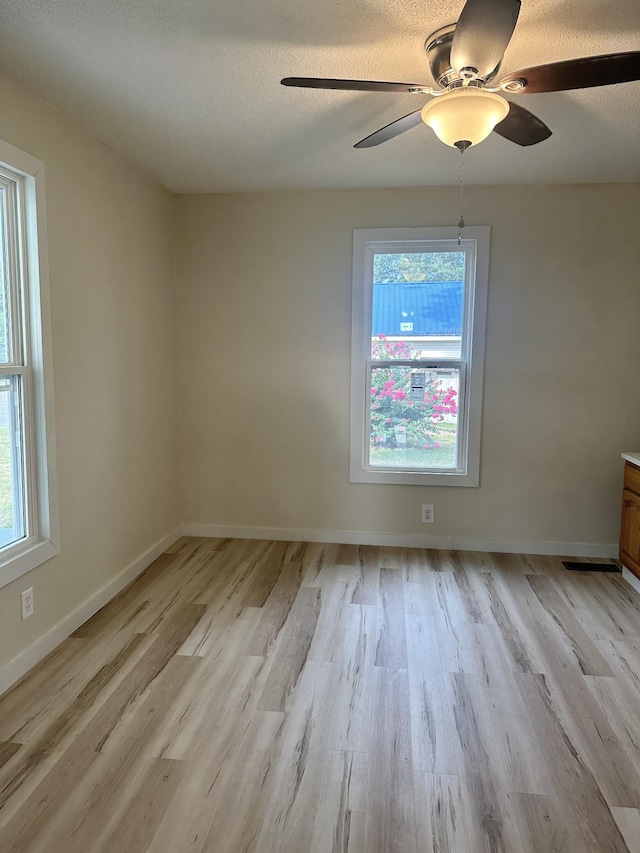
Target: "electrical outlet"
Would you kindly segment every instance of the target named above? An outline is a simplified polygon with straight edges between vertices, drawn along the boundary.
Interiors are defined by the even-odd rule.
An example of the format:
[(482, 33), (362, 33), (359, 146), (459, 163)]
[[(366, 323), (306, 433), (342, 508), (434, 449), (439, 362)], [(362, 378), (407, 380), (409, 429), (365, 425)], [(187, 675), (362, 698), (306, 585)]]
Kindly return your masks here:
[(426, 504), (422, 504), (422, 523), (435, 523), (435, 512), (434, 505)]
[(21, 593), (21, 607), (22, 621), (23, 621), (33, 615), (34, 611), (33, 588), (29, 588)]

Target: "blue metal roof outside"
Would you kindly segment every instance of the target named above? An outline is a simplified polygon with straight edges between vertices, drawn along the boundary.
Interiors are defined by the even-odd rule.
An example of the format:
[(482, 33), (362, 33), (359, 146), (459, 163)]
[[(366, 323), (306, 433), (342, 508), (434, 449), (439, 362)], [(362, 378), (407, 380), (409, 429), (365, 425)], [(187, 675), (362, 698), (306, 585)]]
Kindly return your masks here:
[(373, 290), (372, 336), (384, 335), (394, 337), (400, 336), (404, 337), (461, 336), (463, 301), (463, 281), (456, 282), (438, 282), (374, 283)]

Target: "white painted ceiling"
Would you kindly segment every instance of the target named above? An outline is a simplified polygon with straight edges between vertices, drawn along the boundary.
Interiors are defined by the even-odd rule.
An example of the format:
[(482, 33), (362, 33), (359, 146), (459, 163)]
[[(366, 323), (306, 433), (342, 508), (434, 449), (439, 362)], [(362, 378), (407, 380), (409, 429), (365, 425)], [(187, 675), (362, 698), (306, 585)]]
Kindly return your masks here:
[[(330, 188), (444, 185), (458, 182), (459, 153), (442, 145), (427, 127), (419, 127), (374, 149), (354, 150), (353, 144), (380, 127), (422, 105), (424, 95), (342, 92), (285, 88), (278, 83), (283, 76), (324, 76), (432, 83), (422, 45), (428, 33), (458, 18), (464, 0), (321, 0), (29, 0), (0, 0), (0, 69), (43, 97), (175, 192), (214, 192), (293, 188)], [(467, 155), (466, 182), (477, 184), (640, 181), (640, 81), (611, 87), (567, 93), (520, 96), (519, 103), (540, 116), (555, 132), (550, 139), (527, 150), (494, 135)], [(523, 0), (518, 26), (503, 63), (502, 72), (587, 55), (640, 49), (640, 0)]]

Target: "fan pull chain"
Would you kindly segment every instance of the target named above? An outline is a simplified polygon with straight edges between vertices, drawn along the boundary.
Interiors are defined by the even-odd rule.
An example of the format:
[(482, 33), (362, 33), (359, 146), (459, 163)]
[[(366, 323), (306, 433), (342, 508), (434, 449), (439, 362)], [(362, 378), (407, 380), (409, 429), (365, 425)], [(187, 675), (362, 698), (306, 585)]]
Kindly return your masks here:
[(466, 146), (460, 148), (461, 154), (460, 180), (459, 185), (459, 198), (460, 218), (458, 224), (458, 245), (461, 246), (461, 232), (465, 225), (464, 214), (463, 210), (464, 206), (464, 176), (465, 154)]

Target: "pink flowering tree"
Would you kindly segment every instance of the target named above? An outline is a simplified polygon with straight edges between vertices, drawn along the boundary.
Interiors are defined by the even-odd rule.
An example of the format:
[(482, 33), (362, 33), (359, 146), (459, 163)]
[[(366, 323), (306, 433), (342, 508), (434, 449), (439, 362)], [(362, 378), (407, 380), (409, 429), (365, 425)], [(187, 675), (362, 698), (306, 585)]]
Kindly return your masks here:
[[(397, 446), (398, 432), (405, 432), (407, 445), (426, 447), (437, 446), (436, 438), (439, 427), (447, 415), (457, 415), (457, 391), (452, 388), (442, 388), (442, 383), (434, 376), (427, 375), (423, 398), (418, 401), (411, 399), (411, 371), (404, 366), (379, 368), (374, 367), (372, 374), (370, 433), (372, 446), (392, 448)], [(382, 360), (409, 360), (413, 357), (406, 342), (390, 342), (382, 335), (372, 341), (372, 358)]]

